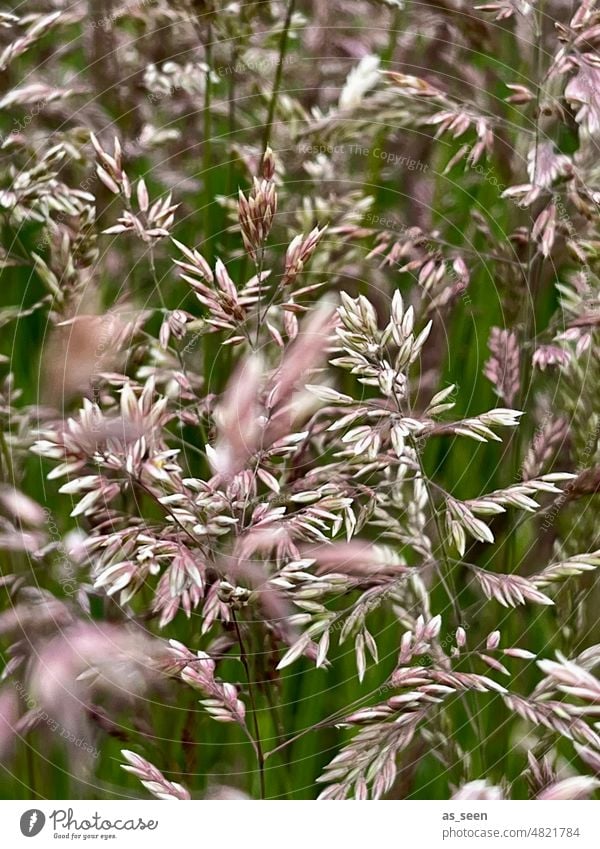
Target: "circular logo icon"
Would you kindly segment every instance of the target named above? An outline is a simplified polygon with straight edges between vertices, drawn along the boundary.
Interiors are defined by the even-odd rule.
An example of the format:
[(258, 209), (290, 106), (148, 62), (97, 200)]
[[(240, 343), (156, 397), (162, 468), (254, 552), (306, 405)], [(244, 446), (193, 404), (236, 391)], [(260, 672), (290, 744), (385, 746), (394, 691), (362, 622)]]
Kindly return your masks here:
[(45, 825), (45, 815), (40, 809), (31, 809), (23, 813), (20, 820), (20, 828), (23, 835), (29, 837), (33, 837), (39, 834)]

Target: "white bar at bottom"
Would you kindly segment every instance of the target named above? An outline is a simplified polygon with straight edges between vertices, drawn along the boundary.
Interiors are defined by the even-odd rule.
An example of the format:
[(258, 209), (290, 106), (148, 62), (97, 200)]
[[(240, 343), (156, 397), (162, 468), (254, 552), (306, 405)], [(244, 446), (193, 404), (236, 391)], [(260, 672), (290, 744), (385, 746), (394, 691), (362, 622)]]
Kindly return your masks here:
[(154, 801), (74, 801), (0, 801), (0, 843), (8, 849), (24, 846), (36, 847), (79, 845), (176, 849), (216, 846), (238, 849), (377, 849), (384, 846), (420, 849), (471, 847), (530, 849), (537, 847), (562, 847), (566, 849), (598, 849), (600, 842), (598, 822), (600, 802), (580, 801), (541, 802), (511, 801), (453, 801), (322, 802)]

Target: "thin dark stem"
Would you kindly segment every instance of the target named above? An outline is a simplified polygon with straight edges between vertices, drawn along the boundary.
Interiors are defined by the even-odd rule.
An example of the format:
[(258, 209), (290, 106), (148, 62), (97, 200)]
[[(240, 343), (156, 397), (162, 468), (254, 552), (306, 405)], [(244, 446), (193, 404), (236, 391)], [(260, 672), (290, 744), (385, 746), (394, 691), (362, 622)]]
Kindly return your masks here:
[(263, 293), (262, 286), (262, 281), (264, 265), (264, 257), (265, 249), (264, 244), (261, 245), (259, 258), (256, 264), (256, 268), (258, 280), (258, 293), (257, 312), (256, 345), (258, 347), (260, 339), (260, 333), (263, 317), (265, 320), (270, 304), (267, 303), (263, 316), (261, 313), (261, 302)]
[(330, 718), (304, 729), (285, 741), (281, 743), (266, 753), (265, 760), (292, 744), (303, 737), (307, 734), (314, 731), (332, 725), (333, 720)]
[[(375, 157), (375, 151), (384, 144), (387, 132), (386, 126), (377, 133), (371, 152), (370, 159), (370, 182), (375, 189), (379, 187), (383, 162), (382, 157)], [(395, 52), (400, 24), (404, 9), (399, 7), (392, 13), (392, 19), (390, 23), (390, 30), (387, 47), (381, 57), (383, 64), (388, 65), (392, 60)]]
[[(232, 72), (229, 76), (228, 83), (228, 135), (230, 142), (233, 140), (236, 124), (235, 112), (236, 102), (236, 84), (235, 71), (237, 60), (237, 46), (233, 42), (231, 53), (231, 60)], [(231, 195), (233, 191), (234, 179), (234, 158), (231, 156), (228, 167), (227, 180), (227, 196)]]
[(267, 119), (264, 129), (263, 136), (263, 155), (270, 142), (277, 101), (280, 89), (290, 27), (295, 5), (295, 0), (289, 0), (284, 25), (281, 34), (279, 46), (279, 58), (274, 80), (273, 88), (269, 104)]
[(33, 749), (31, 745), (27, 743), (26, 748), (26, 754), (29, 783), (29, 788), (32, 794), (32, 798), (39, 795), (36, 790), (35, 769), (35, 760), (33, 754)]
[(259, 772), (260, 792), (261, 799), (266, 799), (265, 778), (265, 759), (261, 740), (256, 703), (255, 699), (249, 662), (240, 628), (233, 608), (231, 613), (240, 651), (240, 659), (244, 667), (247, 679), (249, 699), (253, 716), (253, 720), (255, 736), (255, 751), (257, 759)]
[(298, 732), (269, 751), (265, 755), (265, 761), (313, 731), (334, 726), (338, 722), (342, 721), (345, 715), (357, 708), (367, 703), (371, 697), (380, 692), (380, 688), (365, 694), (339, 710), (335, 711), (326, 718)]
[[(426, 489), (431, 506), (431, 511), (438, 538), (442, 564), (434, 558), (436, 572), (443, 588), (449, 600), (454, 616), (457, 628), (462, 625), (462, 619), (460, 607), (458, 603), (453, 565), (446, 549), (445, 538), (436, 507), (430, 487), (431, 482), (426, 474), (421, 455), (417, 445), (415, 451), (421, 472), (422, 479)], [(466, 695), (463, 701), (466, 714), (477, 736), (476, 752), (479, 758), (481, 768), (483, 769), (483, 757), (482, 750), (484, 737), (479, 714), (472, 714)]]
[(207, 68), (205, 79), (205, 86), (203, 110), (203, 165), (205, 216), (205, 240), (209, 239), (211, 230), (212, 182), (211, 176), (212, 158), (212, 138), (211, 91), (212, 37), (212, 28), (209, 20), (207, 26), (205, 56)]
[[(520, 343), (520, 348), (527, 348), (535, 326), (535, 297), (543, 262), (536, 260), (535, 243), (533, 239), (534, 218), (530, 213), (526, 272), (527, 284), (523, 307), (523, 333)], [(538, 84), (535, 103), (534, 154), (533, 172), (531, 180), (532, 184), (536, 185), (538, 166), (538, 152), (540, 141), (540, 112), (542, 88)], [(518, 409), (523, 409), (530, 377), (530, 365), (531, 357), (526, 354), (521, 357), (519, 386), (516, 401)], [(511, 470), (514, 478), (520, 479), (520, 461), (522, 449), (522, 429), (518, 428), (512, 436), (509, 452)], [(507, 548), (509, 553), (510, 573), (515, 572), (518, 566), (518, 552), (516, 532), (519, 520), (515, 517), (508, 527)], [(540, 79), (543, 59), (542, 40), (542, 11), (540, 10), (534, 17), (536, 33), (536, 79)], [(528, 313), (528, 302), (531, 302), (531, 314)]]
[(198, 546), (200, 551), (203, 551), (203, 543), (193, 535), (185, 525), (183, 525), (175, 515), (169, 510), (167, 506), (162, 503), (159, 497), (154, 494), (151, 489), (144, 484), (140, 477), (133, 477), (132, 475), (131, 480), (156, 503), (191, 540)]

